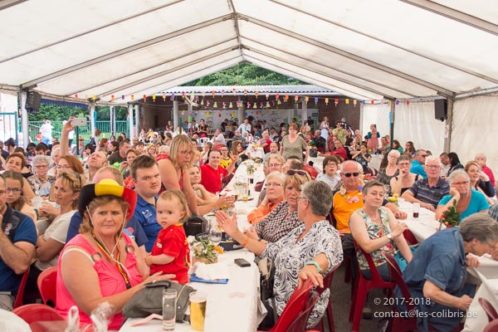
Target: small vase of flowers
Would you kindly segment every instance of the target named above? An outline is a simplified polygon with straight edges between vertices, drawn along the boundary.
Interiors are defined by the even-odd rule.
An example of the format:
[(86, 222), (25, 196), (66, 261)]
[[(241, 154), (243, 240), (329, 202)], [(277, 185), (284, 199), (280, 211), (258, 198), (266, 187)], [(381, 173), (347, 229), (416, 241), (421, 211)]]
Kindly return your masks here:
[(206, 264), (210, 264), (218, 262), (218, 254), (223, 253), (223, 248), (210, 242), (208, 239), (202, 239), (200, 240), (195, 240), (191, 245), (193, 253), (193, 263), (197, 262), (201, 262)]
[(460, 222), (460, 216), (456, 209), (456, 201), (454, 201), (452, 206), (449, 207), (443, 214), (439, 221), (442, 227), (443, 223), (447, 228), (458, 226)]

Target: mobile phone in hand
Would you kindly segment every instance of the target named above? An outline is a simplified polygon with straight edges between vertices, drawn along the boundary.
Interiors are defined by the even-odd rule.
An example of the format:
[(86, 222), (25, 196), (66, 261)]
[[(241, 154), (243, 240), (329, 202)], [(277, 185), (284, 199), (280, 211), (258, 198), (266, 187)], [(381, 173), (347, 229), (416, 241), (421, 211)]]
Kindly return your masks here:
[(241, 267), (250, 267), (251, 264), (247, 261), (246, 260), (241, 258), (236, 258), (238, 259), (234, 259), (235, 264)]

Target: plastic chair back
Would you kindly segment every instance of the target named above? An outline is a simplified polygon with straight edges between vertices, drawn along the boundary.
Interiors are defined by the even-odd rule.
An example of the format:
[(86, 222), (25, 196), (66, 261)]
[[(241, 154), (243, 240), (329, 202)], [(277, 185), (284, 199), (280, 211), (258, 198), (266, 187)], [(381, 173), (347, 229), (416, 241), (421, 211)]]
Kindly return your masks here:
[(45, 270), (38, 276), (37, 283), (40, 294), (42, 298), (43, 303), (52, 307), (55, 307), (56, 299), (56, 289), (57, 271), (57, 267), (55, 266), (49, 268)]
[(66, 325), (63, 317), (57, 313), (55, 309), (48, 306), (44, 304), (27, 304), (14, 309), (13, 313), (17, 315), (29, 324), (32, 331), (35, 332), (43, 332), (52, 330), (64, 330)]
[(481, 298), (478, 299), (478, 301), (481, 306), (486, 313), (489, 322), (498, 319), (498, 315), (495, 309), (491, 303), (487, 300), (486, 299), (481, 297)]
[(495, 319), (487, 324), (484, 329), (483, 332), (498, 332), (498, 319)]
[[(318, 298), (318, 294), (314, 292), (312, 283), (308, 280), (301, 285), (301, 287), (295, 290), (289, 299), (285, 308), (274, 326), (270, 331), (273, 332), (285, 332), (289, 331), (290, 326), (294, 324), (296, 329), (303, 324), (301, 321), (305, 321), (303, 326), (305, 326), (312, 309)], [(307, 315), (300, 315), (306, 311), (308, 310)], [(313, 291), (315, 295), (311, 295)], [(297, 322), (298, 318), (300, 322)], [(314, 303), (310, 304), (314, 301)]]
[(22, 277), (16, 296), (13, 304), (13, 308), (16, 308), (22, 305), (23, 305), (24, 295), (27, 282), (30, 270), (29, 266), (27, 270), (28, 271), (25, 271)]

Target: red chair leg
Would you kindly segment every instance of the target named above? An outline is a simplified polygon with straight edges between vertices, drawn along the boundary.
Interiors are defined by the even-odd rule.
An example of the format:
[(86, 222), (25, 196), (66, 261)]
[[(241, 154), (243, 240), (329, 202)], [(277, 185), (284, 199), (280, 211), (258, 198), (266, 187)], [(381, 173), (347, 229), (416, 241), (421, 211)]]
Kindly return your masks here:
[(364, 283), (360, 283), (359, 287), (356, 292), (353, 310), (352, 321), (352, 331), (359, 331), (359, 327), (362, 316), (362, 312), (364, 307), (367, 295), (368, 289), (367, 291), (367, 287)]
[(335, 332), (335, 323), (333, 313), (332, 303), (330, 299), (329, 302), (328, 306), (327, 304), (327, 309), (326, 313), (328, 321), (329, 329), (330, 332)]

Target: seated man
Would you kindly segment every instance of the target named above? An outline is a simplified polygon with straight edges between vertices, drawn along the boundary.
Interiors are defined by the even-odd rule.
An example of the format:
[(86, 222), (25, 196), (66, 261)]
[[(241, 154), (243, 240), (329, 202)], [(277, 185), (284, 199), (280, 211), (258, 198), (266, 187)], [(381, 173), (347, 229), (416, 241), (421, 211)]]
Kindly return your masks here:
[(435, 209), (442, 197), (448, 194), (450, 189), (447, 181), (440, 177), (441, 163), (439, 157), (430, 156), (426, 158), (425, 165), (425, 170), (427, 174), (427, 178), (416, 181), (411, 188), (405, 191), (402, 196), (406, 201), (413, 203), (420, 203), (420, 206), (435, 212)]
[(12, 310), (14, 300), (14, 296), (17, 292), (23, 274), (28, 269), (34, 256), (37, 237), (36, 227), (31, 219), (25, 215), (6, 206), (6, 186), (4, 178), (0, 177), (0, 309), (8, 310)]
[(468, 310), (475, 292), (475, 285), (466, 284), (467, 266), (476, 267), (478, 263), (477, 257), (468, 254), (480, 256), (486, 253), (493, 254), (498, 243), (498, 223), (485, 213), (473, 215), (465, 219), (458, 228), (450, 228), (436, 233), (421, 243), (415, 252), (411, 261), (404, 272), (403, 276), (418, 310), (417, 319), (418, 331), (429, 331), (429, 325), (436, 331), (453, 331), (458, 325), (462, 317), (465, 317), (464, 311)]

